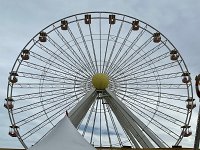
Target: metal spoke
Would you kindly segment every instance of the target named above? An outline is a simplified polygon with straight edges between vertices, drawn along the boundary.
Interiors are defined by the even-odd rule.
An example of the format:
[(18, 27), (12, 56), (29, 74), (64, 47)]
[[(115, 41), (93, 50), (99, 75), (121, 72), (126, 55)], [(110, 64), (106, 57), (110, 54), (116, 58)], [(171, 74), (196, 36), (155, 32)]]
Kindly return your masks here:
[[(60, 65), (60, 63), (56, 63), (56, 62), (51, 60), (51, 59), (46, 58), (40, 55), (33, 52), (30, 54), (33, 54), (33, 58), (34, 57), (39, 60), (56, 68), (57, 69), (65, 71), (62, 69), (65, 69), (78, 74), (78, 73), (84, 75), (82, 76), (87, 77), (88, 75), (84, 73), (86, 72), (80, 72), (80, 69), (75, 67), (73, 64), (69, 64), (71, 65), (69, 66), (66, 67), (66, 66), (62, 64), (62, 61)], [(74, 67), (73, 69), (71, 68)], [(54, 55), (53, 57), (55, 57)]]
[(94, 73), (96, 73), (100, 72), (98, 71), (97, 58), (95, 50), (93, 38), (92, 33), (91, 25), (89, 24), (90, 37), (91, 39), (92, 46), (94, 58), (95, 63), (96, 67), (96, 72)]
[[(114, 58), (108, 70), (111, 70), (107, 73), (109, 74), (113, 74), (112, 73), (116, 68), (118, 65), (118, 63), (120, 63), (122, 59), (123, 58), (118, 58), (120, 59), (116, 62), (117, 59), (119, 55), (123, 49), (125, 44), (127, 41), (129, 37), (132, 32), (132, 29), (129, 29), (129, 31), (120, 47), (118, 51), (117, 52), (117, 53)], [(132, 44), (131, 48), (134, 44), (135, 45), (145, 32), (145, 30), (142, 30), (131, 44)], [(126, 51), (123, 53), (127, 53), (127, 49)]]
[[(68, 29), (70, 35), (71, 35), (72, 38), (75, 43), (75, 44), (77, 47), (79, 51), (83, 57), (84, 58), (85, 58), (84, 55), (85, 57), (84, 53), (83, 53), (81, 48), (76, 40), (76, 39), (70, 29), (69, 27), (69, 31)], [(81, 59), (77, 54), (76, 51), (73, 50), (72, 53), (75, 57), (77, 57), (78, 60)], [(88, 70), (89, 66), (88, 68), (87, 64), (85, 64), (85, 62), (81, 60), (81, 63), (83, 63), (85, 67), (83, 68), (86, 70)], [(89, 69), (90, 73), (94, 73), (90, 70)], [(71, 49), (72, 49), (72, 48), (71, 47)], [(87, 62), (87, 61), (86, 60), (86, 62)]]
[[(165, 58), (169, 58), (169, 52), (167, 52), (163, 54), (151, 59), (151, 60), (145, 62), (141, 64), (137, 65), (130, 69), (133, 71), (134, 70), (136, 72), (147, 67), (148, 67), (153, 64), (161, 61), (162, 60), (167, 59)], [(119, 75), (123, 74), (125, 72), (121, 72), (123, 71), (121, 68), (117, 70), (116, 73), (112, 75), (111, 73), (111, 77), (114, 75), (116, 76)], [(119, 74), (120, 73), (122, 74)]]
[(18, 95), (13, 95), (14, 100), (16, 101), (20, 101), (32, 99), (36, 98), (45, 97), (46, 97), (54, 95), (58, 95), (65, 92), (67, 90), (72, 89), (72, 87), (65, 87), (67, 88), (62, 88), (58, 89), (54, 90), (56, 89), (52, 90), (42, 91), (31, 93), (22, 94)]
[[(151, 106), (149, 106), (149, 104), (153, 104), (157, 107), (159, 106), (163, 107), (161, 103), (161, 106), (159, 102), (156, 102), (156, 104), (151, 102), (152, 101), (147, 101), (142, 99), (142, 101), (141, 103), (141, 99), (133, 98), (135, 99), (128, 101), (127, 99), (127, 103), (141, 106), (141, 108), (145, 109), (147, 111), (153, 114), (154, 113), (156, 113), (156, 115), (162, 118), (166, 119), (171, 122), (175, 124), (180, 126), (181, 125), (185, 123), (173, 117), (169, 116), (169, 115), (164, 113), (160, 111), (156, 108), (154, 108)], [(172, 111), (176, 112), (176, 109), (181, 109), (179, 108), (175, 108), (173, 109), (169, 109)], [(131, 97), (130, 96), (126, 96), (126, 97), (131, 99)], [(168, 105), (168, 107), (170, 107), (169, 103), (164, 105)], [(147, 97), (143, 97), (141, 98), (145, 98)], [(170, 106), (173, 107), (173, 105)]]
[[(188, 109), (181, 107), (172, 105), (172, 104), (167, 103), (157, 100), (156, 99), (156, 98), (159, 99), (160, 99), (159, 95), (157, 96), (155, 96), (155, 98), (152, 98), (146, 97), (149, 95), (145, 96), (144, 96), (141, 94), (136, 93), (127, 91), (125, 91), (129, 94), (133, 96), (133, 95), (137, 97), (140, 97), (142, 99), (142, 103), (143, 102), (159, 106), (160, 107), (164, 107), (162, 108), (168, 109), (172, 111), (181, 113), (186, 114), (186, 110)], [(124, 91), (122, 91), (117, 93), (118, 95), (122, 95), (129, 98), (132, 98), (123, 94)], [(140, 103), (140, 99), (136, 98), (135, 97), (133, 101), (136, 103), (136, 102)]]
[(47, 73), (52, 74), (56, 76), (65, 75), (65, 76), (68, 75), (68, 76), (80, 79), (85, 79), (80, 75), (82, 74), (74, 74), (70, 72), (65, 72), (67, 71), (60, 70), (57, 68), (47, 68), (47, 67), (36, 64), (29, 62), (25, 62), (20, 65), (25, 66), (28, 68), (35, 69), (41, 71), (45, 71), (45, 73)]
[[(186, 85), (184, 84), (147, 84), (149, 83), (143, 84), (134, 83), (130, 85), (134, 88), (149, 89), (186, 89)], [(119, 87), (119, 88), (123, 88), (127, 85), (122, 83), (121, 83)]]
[[(122, 21), (120, 26), (116, 37), (114, 41), (113, 47), (112, 48), (111, 53), (108, 59), (108, 61), (105, 68), (105, 69), (106, 74), (108, 70), (107, 69), (110, 64), (111, 59), (116, 46), (117, 41), (118, 39), (123, 26), (123, 23), (125, 22)], [(123, 19), (124, 21), (124, 16)]]
[[(173, 94), (164, 92), (149, 90), (144, 89), (140, 88), (137, 88), (129, 87), (127, 91), (133, 90), (131, 91), (136, 94), (140, 93), (138, 94), (142, 95), (153, 96), (155, 97), (159, 95), (160, 98), (172, 100), (173, 98), (173, 101), (179, 101), (186, 102), (184, 101), (188, 98), (185, 94), (185, 96), (183, 95)], [(126, 92), (122, 90), (124, 89), (119, 89), (119, 91), (121, 91)]]
[[(55, 88), (55, 89), (59, 88), (63, 88), (65, 87), (66, 89), (68, 83), (69, 85), (73, 83), (71, 82), (62, 82), (56, 83), (50, 82), (52, 83), (19, 83), (15, 84), (15, 88), (35, 88), (37, 89), (42, 87), (43, 89), (45, 88), (49, 89), (47, 88)], [(70, 86), (72, 87), (73, 86), (80, 87), (80, 84), (74, 83), (75, 84)]]
[[(66, 92), (62, 94), (60, 94), (56, 96), (54, 94), (54, 97), (49, 98), (41, 100), (37, 102), (28, 104), (29, 105), (24, 105), (20, 107), (16, 108), (13, 109), (14, 113), (15, 114), (24, 112), (29, 110), (36, 109), (41, 106), (47, 105), (50, 104), (57, 103), (55, 104), (61, 103), (63, 102), (63, 98), (67, 98), (66, 97), (66, 94), (70, 94), (74, 93), (74, 91), (72, 92)], [(79, 91), (77, 91), (79, 90), (75, 91), (81, 95), (82, 94), (80, 89)], [(65, 99), (65, 101), (71, 99), (69, 98), (74, 98), (72, 97), (67, 97), (69, 99)], [(44, 96), (39, 96), (42, 97)]]
[[(66, 103), (64, 106), (63, 103), (64, 102), (69, 99), (71, 99), (69, 98), (67, 99), (65, 99), (56, 103), (55, 104), (48, 107), (43, 110), (32, 115), (27, 117), (28, 118), (24, 118), (24, 119), (17, 122), (18, 125), (21, 126), (22, 126), (32, 121), (45, 115), (44, 112), (44, 110), (48, 112), (51, 112), (56, 110), (60, 108), (66, 107), (65, 105), (67, 104), (70, 105), (76, 102), (77, 99), (76, 99), (73, 101), (69, 101), (69, 103)], [(72, 96), (71, 98), (72, 98), (76, 96)]]
[[(92, 67), (90, 67), (92, 71), (93, 69), (93, 73), (95, 73), (95, 69), (92, 58), (90, 54), (90, 51), (89, 50), (84, 36), (80, 25), (78, 21), (77, 21), (77, 25), (79, 29), (79, 31), (81, 35), (82, 40), (84, 44), (87, 54), (88, 57), (90, 62), (89, 63), (86, 58), (86, 62)], [(84, 57), (85, 59), (85, 56), (83, 52)], [(75, 18), (77, 19), (77, 17)]]
[(124, 73), (122, 74), (129, 72), (133, 72), (130, 70), (135, 69), (135, 65), (137, 65), (139, 63), (143, 62), (143, 60), (144, 60), (150, 56), (164, 46), (163, 44), (159, 44), (159, 45), (155, 47), (146, 53), (142, 55), (138, 58), (136, 60), (132, 59), (133, 61), (130, 60), (129, 63), (125, 64), (127, 65), (122, 68), (125, 68), (121, 74)]
[(105, 72), (104, 68), (105, 70), (106, 62), (107, 54), (109, 41), (110, 37), (111, 27), (113, 25), (110, 24), (107, 38), (106, 47), (106, 48), (103, 59), (103, 66), (102, 70), (103, 74)]
[(123, 74), (118, 76), (120, 78), (126, 78), (131, 76), (140, 77), (145, 75), (152, 74), (156, 71), (155, 70), (158, 72), (159, 72), (163, 71), (162, 72), (168, 69), (172, 69), (174, 67), (178, 66), (178, 63), (171, 62), (160, 66), (158, 66), (154, 68), (150, 68), (143, 70), (139, 70), (133, 73), (132, 71), (128, 71)]
[[(162, 130), (167, 133), (174, 138), (176, 138), (177, 139), (179, 135), (174, 132), (166, 127), (166, 126), (160, 123), (156, 120), (143, 111), (139, 109), (139, 108), (134, 106), (133, 104), (129, 103), (131, 105), (127, 105), (129, 108), (130, 109), (134, 111), (139, 115), (140, 115), (149, 121), (153, 124), (157, 126)], [(133, 110), (130, 106), (134, 107), (134, 108)]]

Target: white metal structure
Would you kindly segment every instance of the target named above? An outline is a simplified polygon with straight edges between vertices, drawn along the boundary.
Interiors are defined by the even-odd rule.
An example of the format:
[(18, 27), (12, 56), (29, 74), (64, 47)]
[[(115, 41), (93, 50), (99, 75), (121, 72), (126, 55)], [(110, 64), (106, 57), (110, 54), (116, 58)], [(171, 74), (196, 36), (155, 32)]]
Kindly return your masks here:
[[(17, 137), (25, 148), (27, 148), (33, 145), (47, 134), (61, 119), (66, 110), (69, 112), (70, 119), (74, 125), (87, 141), (97, 147), (127, 146), (148, 148), (151, 147), (170, 147), (173, 145), (179, 145), (183, 137), (191, 136), (190, 126), (189, 125), (192, 112), (194, 107), (190, 74), (180, 53), (170, 41), (160, 32), (148, 24), (136, 18), (118, 13), (108, 12), (87, 12), (66, 17), (51, 24), (42, 30), (32, 38), (22, 50), (16, 60), (9, 76), (6, 102), (4, 106), (8, 109), (11, 122), (11, 128), (9, 134), (13, 137)], [(109, 78), (109, 84), (107, 89), (99, 90), (94, 87), (91, 80), (93, 76), (98, 73), (106, 74)]]

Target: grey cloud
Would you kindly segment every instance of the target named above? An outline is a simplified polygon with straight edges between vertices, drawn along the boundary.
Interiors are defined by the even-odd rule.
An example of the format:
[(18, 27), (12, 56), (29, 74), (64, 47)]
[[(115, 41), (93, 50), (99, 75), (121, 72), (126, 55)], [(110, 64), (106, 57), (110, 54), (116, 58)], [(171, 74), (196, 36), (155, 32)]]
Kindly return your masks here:
[[(16, 58), (21, 50), (30, 39), (42, 29), (46, 26), (55, 21), (66, 16), (81, 12), (101, 10), (102, 11), (112, 11), (130, 15), (140, 19), (153, 26), (165, 35), (177, 48), (179, 50), (192, 74), (193, 80), (196, 74), (200, 73), (199, 62), (199, 53), (200, 45), (199, 41), (200, 37), (198, 33), (200, 21), (199, 17), (200, 11), (199, 7), (200, 5), (200, 0), (190, 0), (192, 1), (184, 0), (180, 1), (168, 0), (163, 1), (151, 0), (93, 0), (76, 0), (78, 1), (70, 0), (67, 1), (63, 0), (53, 1), (45, 0), (41, 1), (39, 0), (29, 1), (25, 0), (17, 1), (1, 1), (0, 10), (0, 21), (1, 25), (0, 32), (1, 33), (0, 40), (0, 66), (1, 70), (0, 85), (1, 89), (0, 94), (1, 101), (0, 106), (0, 118), (3, 122), (0, 127), (0, 147), (20, 147), (19, 141), (8, 136), (8, 127), (10, 124), (7, 112), (3, 107), (3, 101), (6, 96), (7, 82), (8, 75)], [(196, 108), (192, 118), (193, 135), (195, 131), (196, 119), (198, 109)], [(193, 137), (189, 140), (193, 142), (194, 134)], [(190, 146), (194, 145), (191, 142)], [(199, 98), (195, 97), (197, 101)]]

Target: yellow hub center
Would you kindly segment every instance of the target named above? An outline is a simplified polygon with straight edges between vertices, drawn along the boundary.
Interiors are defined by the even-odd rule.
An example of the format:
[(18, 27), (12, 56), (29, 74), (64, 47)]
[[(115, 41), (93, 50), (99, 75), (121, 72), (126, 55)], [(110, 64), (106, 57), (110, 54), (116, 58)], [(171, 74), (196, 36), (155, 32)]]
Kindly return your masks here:
[(92, 83), (94, 87), (98, 90), (103, 90), (107, 88), (109, 83), (109, 78), (106, 74), (102, 73), (96, 73), (92, 78)]

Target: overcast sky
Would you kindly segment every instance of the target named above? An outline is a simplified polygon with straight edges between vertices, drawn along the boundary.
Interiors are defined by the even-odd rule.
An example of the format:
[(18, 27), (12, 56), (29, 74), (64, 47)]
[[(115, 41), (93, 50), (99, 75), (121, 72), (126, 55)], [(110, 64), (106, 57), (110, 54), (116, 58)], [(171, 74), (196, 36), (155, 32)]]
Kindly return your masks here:
[[(162, 33), (174, 44), (181, 54), (185, 61), (194, 81), (194, 76), (200, 73), (199, 59), (200, 45), (200, 34), (199, 30), (200, 24), (200, 0), (122, 0), (50, 0), (7, 0), (0, 0), (0, 67), (1, 71), (0, 82), (0, 99), (2, 100), (0, 106), (0, 147), (21, 147), (21, 146), (16, 138), (12, 138), (8, 135), (8, 131), (10, 123), (7, 112), (4, 108), (3, 105), (7, 90), (7, 84), (8, 74), (21, 50), (31, 38), (47, 25), (64, 17), (78, 13), (89, 11), (111, 11), (129, 15), (140, 19), (156, 28)], [(198, 107), (193, 114), (191, 125), (193, 130), (193, 136), (195, 135), (196, 121)], [(191, 138), (191, 146), (193, 146), (193, 138)], [(199, 98), (195, 98), (197, 102)]]

